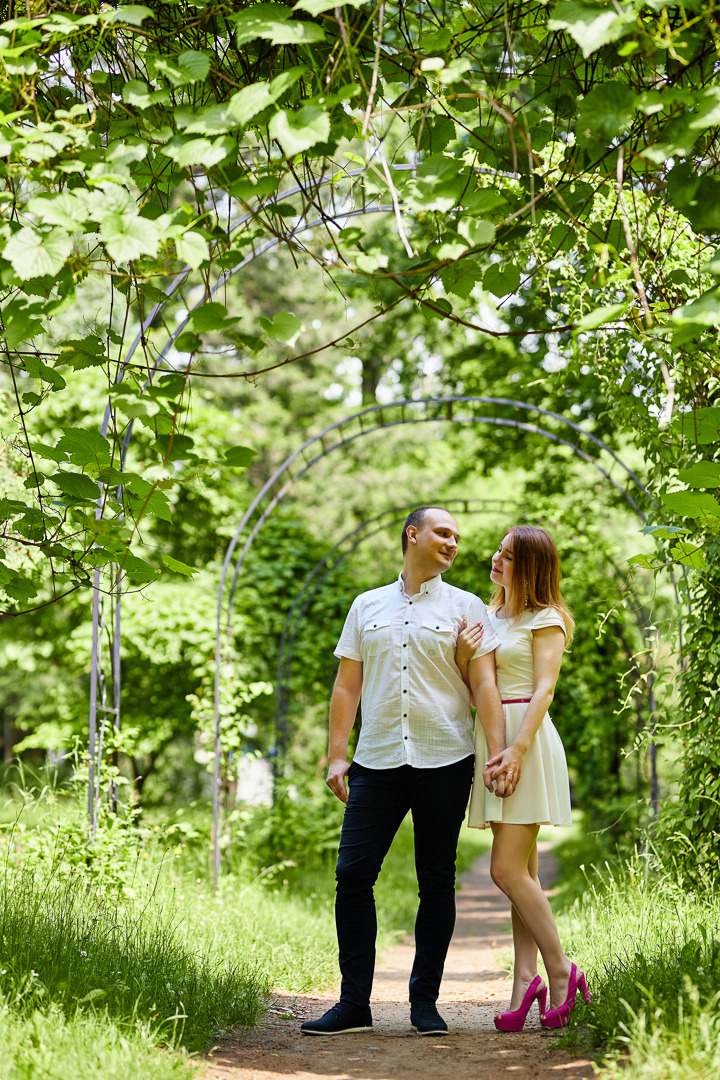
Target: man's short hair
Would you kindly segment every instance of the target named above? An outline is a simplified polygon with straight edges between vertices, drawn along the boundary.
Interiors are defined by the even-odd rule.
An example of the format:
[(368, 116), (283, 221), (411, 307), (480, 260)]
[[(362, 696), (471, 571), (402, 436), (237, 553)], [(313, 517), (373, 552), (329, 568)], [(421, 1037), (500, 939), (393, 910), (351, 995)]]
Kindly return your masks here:
[(432, 509), (441, 509), (443, 508), (432, 506), (424, 506), (416, 509), (411, 512), (406, 519), (403, 527), (401, 540), (402, 544), (402, 552), (404, 556), (408, 546), (407, 528), (411, 526), (415, 527), (420, 531), (423, 525), (426, 512)]

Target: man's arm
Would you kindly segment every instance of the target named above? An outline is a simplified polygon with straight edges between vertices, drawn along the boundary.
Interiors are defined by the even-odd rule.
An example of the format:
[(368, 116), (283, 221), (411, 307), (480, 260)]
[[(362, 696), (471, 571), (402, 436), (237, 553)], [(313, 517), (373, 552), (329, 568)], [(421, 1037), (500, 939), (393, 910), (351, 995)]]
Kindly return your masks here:
[[(362, 661), (342, 657), (334, 686), (329, 713), (329, 737), (327, 785), (344, 804), (348, 802), (348, 793), (346, 777), (349, 766), (347, 759), (348, 741), (356, 716), (361, 694), (363, 677), (363, 665)], [(500, 749), (504, 749), (504, 742)]]
[[(468, 668), (470, 686), (476, 705), (477, 715), (482, 725), (487, 745), (489, 759), (494, 757), (505, 749), (505, 725), (500, 696), (497, 688), (495, 666), (494, 651), (469, 661)], [(483, 780), (488, 790), (500, 796), (512, 793), (507, 791), (504, 776), (496, 777), (497, 788), (493, 789), (493, 783), (486, 770), (483, 774)]]

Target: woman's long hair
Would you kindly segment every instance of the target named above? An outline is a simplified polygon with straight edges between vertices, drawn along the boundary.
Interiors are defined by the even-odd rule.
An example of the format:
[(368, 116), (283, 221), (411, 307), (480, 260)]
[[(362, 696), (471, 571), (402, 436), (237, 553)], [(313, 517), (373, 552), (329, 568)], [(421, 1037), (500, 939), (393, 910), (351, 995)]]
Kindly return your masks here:
[(543, 529), (535, 526), (518, 525), (510, 527), (503, 535), (503, 539), (511, 534), (513, 549), (513, 586), (511, 600), (509, 605), (503, 586), (497, 585), (489, 606), (489, 610), (496, 610), (503, 605), (506, 618), (515, 619), (521, 616), (525, 610), (535, 610), (551, 607), (559, 612), (565, 625), (567, 644), (571, 640), (574, 629), (574, 620), (561, 592), (560, 584), (561, 574), (559, 555), (555, 544), (549, 533)]

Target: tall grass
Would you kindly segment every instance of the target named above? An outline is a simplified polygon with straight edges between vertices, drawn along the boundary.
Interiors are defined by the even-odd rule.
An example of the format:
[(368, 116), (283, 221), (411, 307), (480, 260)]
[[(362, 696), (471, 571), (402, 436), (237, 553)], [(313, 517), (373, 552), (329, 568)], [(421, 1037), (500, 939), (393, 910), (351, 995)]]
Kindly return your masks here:
[[(609, 1055), (601, 1075), (606, 1080), (621, 1075), (631, 1080), (694, 1080), (698, 1077), (720, 1077), (720, 996), (720, 896), (685, 879), (676, 867), (662, 863), (654, 853), (648, 853), (587, 870), (584, 891), (558, 913), (558, 927), (567, 951), (586, 972), (592, 996), (592, 1009), (579, 1017), (594, 1045)], [(570, 1030), (569, 1041), (577, 1041), (579, 1035)]]

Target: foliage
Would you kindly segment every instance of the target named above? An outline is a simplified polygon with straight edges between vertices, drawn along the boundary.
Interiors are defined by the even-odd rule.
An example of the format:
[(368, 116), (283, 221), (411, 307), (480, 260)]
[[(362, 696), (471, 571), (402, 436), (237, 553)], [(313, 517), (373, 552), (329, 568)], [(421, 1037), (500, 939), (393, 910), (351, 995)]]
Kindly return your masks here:
[(652, 852), (624, 861), (580, 867), (585, 876), (584, 891), (559, 913), (558, 925), (565, 947), (588, 976), (592, 1002), (588, 1023), (594, 1044), (618, 1051), (627, 1042), (634, 1053), (637, 1046), (648, 1039), (668, 1048), (669, 1057), (685, 1054), (688, 1025), (702, 1029), (705, 1024), (717, 1022), (717, 985), (720, 974), (720, 947), (718, 943), (720, 908), (715, 892), (704, 888), (694, 889), (676, 864), (665, 868)]
[(720, 836), (720, 701), (720, 614), (718, 604), (720, 584), (720, 543), (716, 538), (707, 547), (707, 569), (693, 584), (691, 591), (692, 619), (687, 620), (683, 653), (686, 666), (681, 683), (682, 719), (682, 750), (678, 764), (678, 781), (676, 797), (665, 804), (659, 825), (659, 831), (665, 842), (671, 845), (676, 859), (708, 884), (717, 880), (718, 866), (717, 855)]
[[(288, 6), (191, 5), (119, 5), (111, 10), (89, 0), (68, 12), (56, 2), (3, 24), (5, 191), (3, 302), (5, 361), (16, 427), (11, 466), (23, 477), (24, 493), (9, 492), (2, 504), (10, 550), (2, 585), (16, 605), (27, 604), (38, 590), (19, 553), (30, 552), (46, 597), (63, 595), (103, 572), (104, 588), (147, 585), (161, 573), (190, 574), (188, 563), (143, 550), (139, 526), (146, 518), (168, 522), (182, 490), (210, 470), (244, 468), (253, 455), (195, 440), (190, 404), (193, 382), (214, 373), (209, 358), (218, 345), (231, 345), (240, 356), (232, 374), (240, 378), (304, 355), (303, 323), (290, 311), (242, 329), (221, 298), (224, 280), (258, 243), (304, 246), (297, 229), (314, 213), (325, 228), (326, 250), (312, 255), (340, 287), (349, 274), (366, 284), (380, 314), (411, 300), (429, 314), (493, 338), (516, 336), (501, 302), (492, 320), (467, 316), (476, 284), (502, 300), (532, 284), (532, 304), (543, 310), (534, 333), (595, 350), (601, 384), (631, 430), (649, 434), (647, 452), (667, 470), (689, 430), (682, 417), (698, 405), (711, 440), (717, 428), (712, 352), (718, 314), (712, 254), (716, 112), (714, 6), (628, 1), (614, 8), (519, 3), (503, 13), (474, 0), (438, 17), (422, 5)], [(35, 434), (34, 419), (55, 395), (70, 403), (79, 381), (89, 381), (108, 408), (102, 431), (64, 419), (61, 436), (47, 444)], [(394, 203), (399, 245), (392, 251), (340, 217), (338, 207), (377, 198)], [(690, 539), (674, 545), (674, 558), (690, 559), (697, 524), (717, 529), (717, 501), (703, 490), (666, 503), (689, 521)], [(97, 317), (79, 323), (74, 312), (87, 296), (100, 299)], [(136, 451), (122, 448), (134, 425), (142, 430)], [(679, 400), (679, 427), (667, 428), (674, 394)], [(681, 262), (654, 258), (671, 243)], [(181, 315), (175, 329), (167, 322), (172, 307)], [(704, 461), (701, 438), (693, 459)]]

